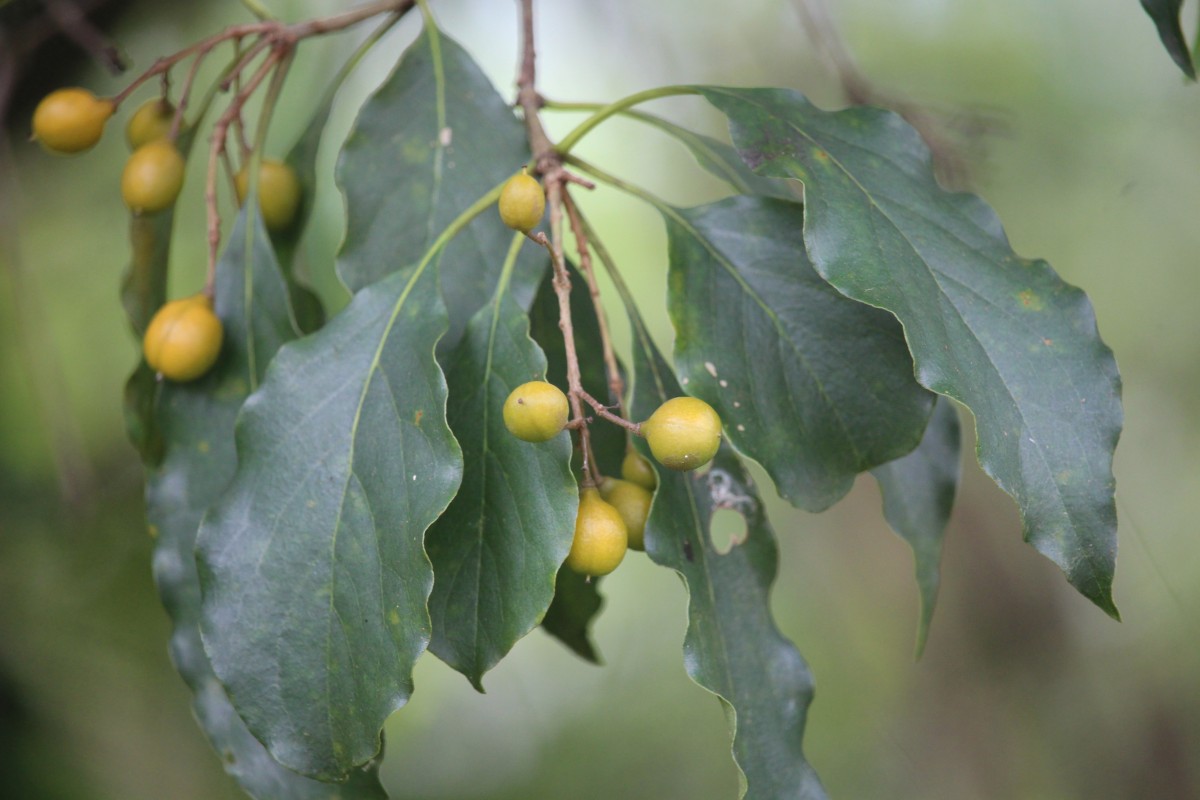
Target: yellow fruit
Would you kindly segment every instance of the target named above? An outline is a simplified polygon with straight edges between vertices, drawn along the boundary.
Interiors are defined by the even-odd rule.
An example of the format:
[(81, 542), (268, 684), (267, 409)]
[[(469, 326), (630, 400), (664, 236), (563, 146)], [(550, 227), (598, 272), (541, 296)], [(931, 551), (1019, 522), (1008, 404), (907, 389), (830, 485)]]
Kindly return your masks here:
[(169, 101), (159, 98), (146, 101), (136, 110), (127, 123), (125, 131), (128, 145), (131, 150), (136, 150), (142, 146), (158, 139), (165, 139), (169, 135), (176, 109)]
[(523, 171), (510, 178), (503, 187), (498, 201), (499, 213), (503, 222), (509, 227), (519, 231), (529, 232), (541, 221), (545, 208), (545, 194), (539, 182)]
[[(276, 232), (287, 229), (294, 219), (301, 200), (302, 188), (295, 172), (290, 166), (281, 161), (265, 159), (260, 162), (257, 192), (259, 197), (259, 205), (264, 223), (268, 230)], [(239, 204), (243, 203), (249, 189), (249, 178), (247, 167), (243, 167), (235, 176), (235, 187)]]
[(184, 179), (185, 160), (174, 144), (164, 139), (159, 139), (148, 143), (139, 148), (128, 158), (122, 175), (121, 188), (123, 198), (127, 206), (136, 213), (152, 213), (168, 208), (173, 205), (181, 190)]
[(554, 385), (544, 381), (532, 381), (519, 386), (510, 393), (503, 406), (503, 418), (506, 426), (513, 435), (527, 442), (544, 442), (553, 438), (568, 424), (569, 406), (566, 395)]
[(686, 471), (695, 469), (709, 462), (715, 455), (719, 447), (722, 427), (721, 420), (713, 408), (703, 401), (692, 397), (677, 397), (663, 403), (642, 426), (642, 431), (655, 458), (663, 465), (674, 470)]
[(618, 509), (603, 500), (596, 488), (585, 488), (581, 492), (572, 545), (565, 563), (572, 570), (585, 575), (600, 576), (612, 572), (621, 562), (627, 549), (627, 530)]
[(178, 382), (186, 382), (201, 377), (213, 366), (219, 354), (223, 338), (223, 327), (213, 311), (211, 299), (202, 293), (194, 296), (169, 302), (162, 306), (152, 319), (143, 338), (143, 352), (148, 364), (165, 377)]
[(33, 136), (48, 150), (59, 153), (78, 153), (89, 149), (95, 145), (102, 136), (105, 124), (116, 108), (111, 100), (98, 98), (90, 92), (81, 88), (63, 88), (50, 93), (37, 106), (32, 120)]
[(657, 476), (653, 468), (648, 460), (635, 451), (630, 450), (623, 459), (621, 466), (621, 474), (624, 479), (651, 491), (657, 488)]
[(617, 509), (626, 527), (629, 548), (640, 551), (644, 550), (644, 530), (653, 495), (643, 487), (629, 481), (611, 478), (606, 478), (600, 486), (601, 498)]

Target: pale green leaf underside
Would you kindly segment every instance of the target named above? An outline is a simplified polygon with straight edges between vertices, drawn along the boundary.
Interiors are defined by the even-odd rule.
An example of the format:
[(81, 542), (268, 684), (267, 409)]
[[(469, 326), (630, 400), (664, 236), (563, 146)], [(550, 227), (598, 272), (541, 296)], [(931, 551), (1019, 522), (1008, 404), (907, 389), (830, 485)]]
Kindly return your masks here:
[(816, 271), (847, 296), (892, 311), (903, 324), (920, 384), (960, 401), (975, 414), (980, 465), (1016, 500), (1023, 517), (1025, 538), (1060, 567), (1079, 591), (1115, 617), (1111, 589), (1116, 553), (1116, 522), (1112, 457), (1121, 428), (1120, 381), (1112, 354), (1099, 338), (1092, 308), (1083, 292), (1063, 282), (1045, 262), (1023, 260), (1011, 251), (995, 213), (976, 196), (944, 192), (934, 181), (928, 149), (910, 126), (894, 113), (861, 107), (834, 113), (819, 111), (800, 94), (788, 90), (701, 87), (697, 90), (729, 117), (734, 143), (744, 160), (760, 174), (801, 179), (806, 187), (804, 240)]

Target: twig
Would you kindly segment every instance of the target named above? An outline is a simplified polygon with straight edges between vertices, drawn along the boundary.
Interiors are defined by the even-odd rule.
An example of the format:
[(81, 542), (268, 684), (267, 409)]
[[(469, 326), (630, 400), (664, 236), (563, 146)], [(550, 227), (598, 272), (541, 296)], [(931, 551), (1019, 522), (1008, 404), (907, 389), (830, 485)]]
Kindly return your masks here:
[(53, 19), (61, 31), (94, 58), (104, 64), (111, 74), (118, 75), (125, 71), (127, 66), (117, 47), (105, 37), (93, 26), (79, 6), (60, 0), (42, 0), (47, 12)]
[(599, 288), (596, 281), (592, 263), (588, 237), (582, 226), (578, 209), (568, 191), (564, 191), (563, 197), (566, 210), (576, 242), (580, 261), (580, 269), (588, 286), (598, 324), (610, 395), (610, 401), (624, 415), (624, 404), (625, 384), (618, 365), (612, 345), (605, 312), (601, 301)]

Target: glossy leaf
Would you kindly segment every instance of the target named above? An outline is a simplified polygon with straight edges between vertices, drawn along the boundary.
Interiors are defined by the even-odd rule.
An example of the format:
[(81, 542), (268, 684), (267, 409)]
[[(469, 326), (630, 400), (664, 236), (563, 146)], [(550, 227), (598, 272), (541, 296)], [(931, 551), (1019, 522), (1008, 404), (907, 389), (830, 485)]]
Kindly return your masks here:
[[(338, 179), (347, 197), (348, 229), (338, 269), (343, 281), (355, 292), (420, 257), (446, 225), (473, 202), (521, 168), (530, 157), (523, 126), (467, 53), (436, 28), (428, 27), (406, 52), (395, 71), (363, 106), (339, 160)], [(440, 280), (451, 325), (439, 348), (446, 351), (457, 343), (470, 317), (492, 297), (512, 233), (492, 210), (482, 214), (448, 246)], [(545, 259), (530, 246), (518, 261), (518, 270), (539, 274)], [(515, 297), (517, 304), (527, 309), (533, 292)]]
[(530, 380), (543, 379), (546, 359), (529, 336), (529, 319), (506, 290), (473, 317), (457, 347), (443, 358), (450, 398), (446, 416), (463, 450), (463, 480), (458, 495), (427, 533), (426, 545), (436, 578), (429, 604), (433, 628), (430, 650), (482, 690), (482, 676), (542, 619), (554, 595), (555, 576), (571, 545), (578, 495), (570, 464), (572, 445), (566, 430), (547, 443), (531, 444), (511, 435), (505, 425), (501, 409), (512, 390)]
[(333, 785), (305, 778), (279, 765), (247, 729), (215, 677), (199, 636), (200, 587), (193, 550), (201, 519), (208, 506), (215, 501), (235, 472), (234, 419), (244, 399), (260, 378), (269, 358), (282, 342), (293, 337), (284, 285), (261, 226), (241, 215), (230, 237), (230, 243), (218, 266), (214, 307), (226, 331), (222, 354), (212, 374), (189, 384), (163, 383), (152, 412), (165, 437), (165, 459), (147, 472), (146, 501), (148, 522), (155, 538), (154, 573), (163, 603), (173, 624), (170, 648), (174, 664), (194, 693), (195, 714), (227, 769), (252, 797), (268, 800), (316, 800), (386, 797), (377, 778), (377, 764), (356, 773), (345, 783)]
[(1140, 0), (1144, 9), (1154, 22), (1163, 45), (1172, 59), (1188, 78), (1195, 80), (1198, 76), (1182, 30), (1180, 18), (1183, 0)]
[(802, 240), (803, 208), (798, 204), (756, 197), (736, 197), (693, 209), (661, 208), (667, 227), (670, 266), (668, 304), (675, 331), (675, 363), (687, 391), (711, 404), (721, 416), (727, 437), (744, 453), (763, 464), (786, 500), (812, 511), (824, 510), (850, 490), (857, 474), (910, 452), (920, 441), (934, 396), (917, 385), (901, 328), (891, 314), (841, 296), (812, 269)]
[(204, 592), (202, 631), (214, 667), (246, 723), (281, 763), (303, 774), (338, 780), (379, 753), (382, 722), (412, 693), (412, 664), (428, 643), (430, 623), (426, 603), (433, 578), (422, 536), (459, 488), (462, 464), (459, 448), (445, 422), (446, 388), (432, 351), (447, 324), (432, 265), (423, 261), (418, 267), (399, 272), (359, 292), (346, 309), (315, 334), (281, 348), (261, 386), (245, 404), (237, 428), (238, 469), (228, 490), (208, 513), (196, 546)]
[(884, 517), (896, 533), (906, 540), (913, 550), (917, 583), (921, 599), (921, 610), (918, 627), (916, 651), (918, 656), (923, 652), (936, 602), (939, 584), (939, 570), (944, 532), (952, 510), (959, 481), (961, 436), (957, 412), (951, 402), (943, 398), (936, 405), (920, 445), (910, 454), (872, 470), (883, 496)]
[[(812, 677), (800, 653), (780, 633), (770, 611), (770, 590), (778, 571), (778, 554), (774, 536), (754, 484), (732, 449), (725, 443), (706, 474), (684, 473), (659, 468), (659, 481), (646, 527), (646, 551), (655, 563), (677, 570), (687, 584), (689, 624), (684, 644), (685, 668), (694, 681), (720, 697), (733, 730), (733, 753), (741, 774), (741, 797), (816, 800), (827, 797), (815, 773), (803, 755), (802, 742), (808, 708), (813, 696)], [(638, 317), (633, 313), (635, 379), (632, 412), (643, 419), (665, 400), (683, 393)], [(746, 523), (746, 537), (724, 554), (718, 553), (709, 531), (712, 513), (722, 507), (740, 512)], [(644, 439), (637, 446), (646, 454)]]
[(1099, 337), (1091, 304), (1082, 291), (1063, 282), (1044, 261), (1022, 259), (1013, 252), (993, 211), (976, 196), (944, 192), (934, 181), (929, 150), (914, 130), (894, 113), (862, 107), (831, 113), (818, 110), (799, 94), (788, 90), (746, 90), (705, 87), (699, 91), (729, 117), (734, 141), (742, 157), (761, 174), (801, 179), (806, 187), (804, 241), (816, 270), (844, 294), (891, 311), (902, 321), (921, 384), (964, 403), (976, 418), (979, 463), (1021, 508), (1025, 539), (1061, 567), (1073, 586), (1112, 616), (1118, 616), (1110, 594), (1116, 555), (1116, 522), (1112, 457), (1121, 427), (1120, 382), (1112, 353)]

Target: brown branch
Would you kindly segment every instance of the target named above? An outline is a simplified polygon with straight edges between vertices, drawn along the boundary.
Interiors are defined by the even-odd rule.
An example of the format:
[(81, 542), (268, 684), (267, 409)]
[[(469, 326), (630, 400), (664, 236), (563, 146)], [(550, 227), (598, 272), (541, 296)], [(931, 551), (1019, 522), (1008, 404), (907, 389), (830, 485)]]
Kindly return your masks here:
[(62, 0), (43, 0), (43, 4), (47, 12), (61, 31), (82, 49), (104, 65), (112, 74), (117, 75), (125, 71), (127, 65), (118, 48), (109, 40), (88, 20), (84, 11), (78, 5)]
[(599, 330), (611, 401), (624, 414), (624, 404), (625, 384), (615, 357), (605, 313), (594, 273), (588, 238), (583, 228), (579, 212), (569, 192), (564, 190), (563, 197), (566, 210), (576, 242), (580, 261), (580, 270), (588, 286)]

